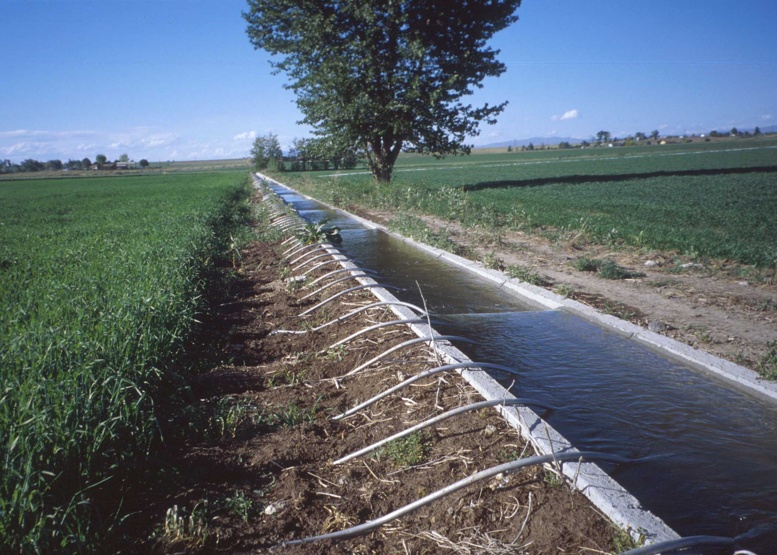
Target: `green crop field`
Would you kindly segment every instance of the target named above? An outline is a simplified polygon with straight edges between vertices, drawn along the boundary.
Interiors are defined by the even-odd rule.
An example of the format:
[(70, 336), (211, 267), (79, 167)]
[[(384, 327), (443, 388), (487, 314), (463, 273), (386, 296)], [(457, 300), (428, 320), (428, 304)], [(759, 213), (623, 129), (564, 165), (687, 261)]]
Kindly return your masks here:
[(416, 155), (401, 156), (395, 170), (395, 180), (390, 186), (376, 187), (365, 172), (343, 172), (337, 177), (330, 172), (283, 174), (279, 178), (317, 198), (343, 206), (359, 205), (387, 210), (428, 213), (470, 226), (516, 229), (537, 233), (572, 232), (585, 234), (590, 241), (674, 251), (685, 254), (731, 260), (769, 269), (777, 266), (777, 139), (637, 147), (490, 153), (437, 160)]
[(102, 527), (110, 525), (111, 514), (101, 514), (91, 501), (98, 492), (143, 461), (156, 437), (154, 395), (166, 372), (180, 356), (202, 298), (215, 258), (228, 250), (230, 237), (247, 215), (245, 172), (206, 174), (0, 182), (0, 442), (4, 466), (0, 480), (0, 552), (39, 552), (91, 550)]

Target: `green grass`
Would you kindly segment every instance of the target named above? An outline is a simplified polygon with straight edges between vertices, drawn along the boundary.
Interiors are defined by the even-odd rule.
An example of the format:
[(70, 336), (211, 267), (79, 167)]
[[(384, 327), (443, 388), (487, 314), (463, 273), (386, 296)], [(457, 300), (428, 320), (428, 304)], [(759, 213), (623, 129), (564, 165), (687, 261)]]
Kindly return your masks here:
[[(497, 230), (509, 229), (544, 235), (553, 239), (582, 235), (591, 242), (612, 246), (674, 251), (687, 256), (723, 259), (763, 268), (776, 268), (777, 264), (777, 141), (770, 139), (720, 143), (525, 153), (483, 154), (437, 161), (419, 156), (400, 157), (392, 185), (377, 188), (366, 175), (356, 173), (337, 178), (327, 174), (284, 174), (281, 179), (317, 198), (347, 208), (360, 205), (401, 215), (396, 220), (408, 220), (412, 214), (426, 213), (473, 228)], [(433, 240), (438, 239), (430, 232), (423, 232)]]
[(228, 256), (229, 244), (248, 216), (244, 172), (211, 174), (10, 182), (0, 184), (0, 406), (0, 442), (4, 466), (0, 481), (0, 552), (37, 552), (94, 550), (119, 507), (101, 507), (100, 500), (114, 496), (105, 492), (150, 455), (158, 435), (154, 409), (157, 394), (170, 368), (180, 358), (219, 256)]

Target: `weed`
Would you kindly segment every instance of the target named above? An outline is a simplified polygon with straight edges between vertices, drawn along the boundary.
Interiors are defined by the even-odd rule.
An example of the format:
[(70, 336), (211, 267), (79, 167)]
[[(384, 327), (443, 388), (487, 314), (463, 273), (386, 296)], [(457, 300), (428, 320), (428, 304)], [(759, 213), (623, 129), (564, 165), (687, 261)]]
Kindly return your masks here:
[(504, 261), (502, 260), (492, 251), (484, 256), (482, 262), (485, 267), (491, 269), (502, 271), (506, 268)]
[(307, 422), (313, 422), (317, 413), (319, 404), (321, 397), (319, 397), (310, 409), (303, 409), (295, 403), (291, 402), (271, 415), (271, 419), (283, 428), (289, 428)]
[(325, 351), (324, 353), (320, 354), (321, 358), (327, 360), (341, 362), (347, 352), (347, 348), (345, 344), (341, 344), (336, 346)]
[(339, 228), (335, 227), (327, 227), (328, 220), (324, 219), (319, 222), (309, 222), (296, 234), (299, 240), (304, 244), (312, 244), (327, 241), (338, 244), (342, 242)]
[(235, 438), (249, 433), (254, 426), (259, 423), (259, 408), (250, 401), (230, 396), (218, 398), (214, 411), (211, 416), (209, 429), (212, 436), (218, 439)]
[(574, 291), (573, 287), (567, 284), (560, 284), (555, 286), (553, 290), (556, 294), (560, 295), (566, 298), (570, 297)]
[(596, 259), (592, 259), (585, 257), (579, 257), (574, 261), (574, 265), (575, 269), (579, 271), (594, 272), (598, 271), (598, 270), (601, 265), (601, 261)]
[(391, 442), (374, 452), (373, 457), (378, 460), (385, 459), (398, 468), (408, 467), (417, 465), (423, 462), (426, 458), (430, 449), (431, 437), (427, 431), (419, 431)]
[(187, 516), (185, 509), (179, 509), (177, 504), (167, 510), (162, 529), (157, 531), (155, 535), (163, 544), (170, 546), (177, 544), (183, 544), (192, 549), (197, 549), (204, 546), (210, 534), (206, 513), (207, 509), (207, 501), (200, 501), (195, 506)]
[(756, 368), (757, 372), (766, 379), (772, 381), (777, 381), (777, 341), (769, 341), (767, 344), (767, 351), (758, 362)]
[(623, 320), (631, 321), (637, 318), (638, 312), (620, 303), (612, 303), (605, 301), (601, 307), (601, 311), (606, 314), (614, 316)]
[(641, 547), (644, 544), (646, 537), (644, 533), (640, 533), (638, 539), (635, 540), (630, 533), (630, 529), (624, 530), (619, 527), (615, 527), (612, 543), (612, 553), (620, 553)]
[(523, 282), (538, 286), (542, 286), (546, 284), (546, 281), (538, 274), (525, 267), (515, 265), (507, 266), (507, 274), (512, 278), (517, 279)]
[(600, 264), (598, 271), (598, 275), (605, 279), (610, 279), (614, 280), (636, 278), (645, 276), (645, 273), (631, 271), (624, 268), (615, 263), (614, 261), (607, 259)]
[(630, 271), (620, 266), (611, 259), (599, 260), (601, 259), (593, 259), (586, 257), (579, 257), (574, 261), (574, 266), (578, 271), (595, 272), (604, 279), (610, 279), (614, 280), (644, 277), (645, 273)]
[(232, 515), (241, 519), (246, 525), (248, 522), (250, 517), (257, 512), (257, 507), (255, 502), (251, 499), (242, 491), (236, 490), (233, 494), (225, 497), (220, 504), (222, 506)]

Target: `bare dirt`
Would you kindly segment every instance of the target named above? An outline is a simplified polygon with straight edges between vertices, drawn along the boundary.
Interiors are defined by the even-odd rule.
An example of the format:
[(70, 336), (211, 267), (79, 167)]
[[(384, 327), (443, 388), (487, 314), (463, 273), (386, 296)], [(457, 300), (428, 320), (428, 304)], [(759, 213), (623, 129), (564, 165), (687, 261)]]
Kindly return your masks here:
[[(677, 253), (589, 244), (582, 234), (550, 239), (537, 234), (505, 232), (496, 237), (493, 232), (467, 228), (425, 215), (424, 222), (434, 230), (443, 231), (466, 252), (468, 258), (484, 261), (488, 256), (505, 266), (521, 266), (541, 278), (542, 286), (686, 344), (757, 371), (761, 370), (777, 356), (777, 273), (773, 270), (756, 270), (723, 260), (701, 260), (681, 256)], [(623, 279), (604, 279), (595, 272), (575, 270), (575, 261), (583, 257), (593, 259), (610, 259), (626, 270), (642, 276)], [(382, 212), (356, 209), (361, 216), (383, 224), (388, 223), (393, 215)]]
[(321, 295), (301, 300), (311, 289), (297, 288), (282, 279), (281, 247), (257, 243), (244, 250), (236, 279), (204, 320), (199, 351), (210, 360), (215, 351), (222, 361), (181, 384), (179, 403), (162, 409), (163, 452), (150, 479), (135, 487), (123, 506), (128, 516), (118, 532), (117, 552), (196, 553), (392, 553), (607, 553), (624, 548), (623, 537), (588, 502), (548, 469), (532, 468), (470, 486), (371, 532), (351, 539), (282, 547), (278, 543), (339, 530), (374, 519), (480, 470), (533, 453), (492, 408), (458, 416), (432, 427), (403, 447), (396, 446), (334, 466), (331, 461), (431, 416), (480, 398), (454, 371), (429, 377), (351, 417), (336, 422), (331, 417), (412, 374), (439, 365), (426, 346), (400, 352), (395, 357), (350, 378), (341, 377), (362, 362), (412, 336), (404, 327), (371, 332), (332, 350), (329, 345), (372, 322), (396, 318), (382, 309), (374, 309), (315, 333), (282, 335), (278, 330), (303, 330), (374, 301), (367, 292), (353, 292), (303, 320), (296, 314), (317, 302)]

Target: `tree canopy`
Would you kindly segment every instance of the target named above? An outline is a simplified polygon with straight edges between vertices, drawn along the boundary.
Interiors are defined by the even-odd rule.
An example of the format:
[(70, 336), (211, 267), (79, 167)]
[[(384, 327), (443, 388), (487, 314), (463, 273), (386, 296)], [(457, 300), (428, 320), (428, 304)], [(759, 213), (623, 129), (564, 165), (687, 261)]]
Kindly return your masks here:
[(271, 133), (265, 136), (260, 136), (255, 139), (252, 147), (251, 154), (253, 163), (256, 170), (263, 170), (268, 168), (277, 169), (282, 162), (282, 150), (276, 134)]
[(399, 0), (248, 0), (249, 10), (243, 14), (251, 44), (276, 56), (272, 63), (277, 72), (285, 72), (291, 81), (286, 86), (296, 93), (298, 106), (304, 115), (302, 122), (311, 126), (317, 136), (324, 137), (344, 148), (355, 148), (365, 154), (373, 175), (378, 182), (390, 182), (394, 163), (402, 149), (438, 156), (469, 153), (471, 147), (464, 141), (478, 134), (480, 122), (492, 123), (506, 105), (474, 107), (462, 101), (487, 77), (501, 75), (507, 68), (495, 58), (499, 52), (489, 47), (486, 42), (495, 34), (518, 19), (514, 14), (522, 0), (460, 0), (456, 2), (426, 2)]

